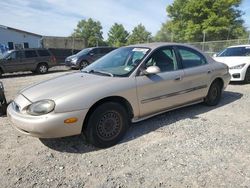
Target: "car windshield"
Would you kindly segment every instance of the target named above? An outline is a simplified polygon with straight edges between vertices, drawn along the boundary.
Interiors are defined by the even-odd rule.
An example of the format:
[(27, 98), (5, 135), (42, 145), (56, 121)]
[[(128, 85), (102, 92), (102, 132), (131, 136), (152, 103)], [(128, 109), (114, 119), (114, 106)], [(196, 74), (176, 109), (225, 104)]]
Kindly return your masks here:
[(11, 52), (12, 51), (8, 51), (6, 52), (1, 55), (0, 54), (0, 59), (4, 59), (8, 57)]
[(217, 55), (218, 57), (233, 56), (250, 56), (250, 47), (230, 47), (232, 48), (227, 48), (221, 52)]
[(104, 74), (113, 76), (124, 77), (128, 76), (132, 73), (149, 51), (149, 49), (148, 48), (126, 47), (122, 47), (111, 52), (101, 58), (88, 66), (84, 69), (82, 70), (83, 72)]
[(75, 55), (80, 56), (88, 54), (88, 53), (91, 49), (92, 48), (87, 48), (82, 50)]

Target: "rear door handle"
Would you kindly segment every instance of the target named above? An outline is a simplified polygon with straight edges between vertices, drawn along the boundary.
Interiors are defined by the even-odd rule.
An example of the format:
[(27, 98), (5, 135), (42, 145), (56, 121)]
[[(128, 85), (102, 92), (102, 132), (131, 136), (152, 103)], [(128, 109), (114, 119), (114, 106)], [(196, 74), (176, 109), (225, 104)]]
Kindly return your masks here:
[(213, 71), (210, 70), (208, 70), (207, 73), (209, 74)]

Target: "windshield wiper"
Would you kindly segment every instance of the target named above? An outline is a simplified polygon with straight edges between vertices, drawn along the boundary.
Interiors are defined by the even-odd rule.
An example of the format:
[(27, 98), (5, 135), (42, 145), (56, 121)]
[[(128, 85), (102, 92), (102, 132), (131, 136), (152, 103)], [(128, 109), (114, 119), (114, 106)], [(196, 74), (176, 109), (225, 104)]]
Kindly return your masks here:
[(97, 70), (92, 70), (88, 71), (83, 71), (81, 72), (88, 73), (97, 73), (110, 76), (110, 77), (114, 77), (115, 76), (111, 73), (103, 71)]

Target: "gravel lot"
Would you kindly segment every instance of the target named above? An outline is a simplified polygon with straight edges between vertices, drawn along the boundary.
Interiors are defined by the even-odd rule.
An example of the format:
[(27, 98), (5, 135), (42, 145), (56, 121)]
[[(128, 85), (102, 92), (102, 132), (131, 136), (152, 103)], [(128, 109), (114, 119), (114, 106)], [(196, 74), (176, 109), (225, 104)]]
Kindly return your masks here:
[[(250, 85), (236, 84), (231, 84), (224, 93), (220, 105), (216, 107), (210, 107), (200, 104), (166, 113), (132, 125), (123, 141), (114, 147), (106, 149), (98, 149), (86, 144), (82, 135), (58, 139), (39, 139), (22, 135), (15, 131), (6, 117), (0, 117), (0, 187), (250, 187)], [(21, 88), (36, 82), (47, 79), (67, 73), (64, 68), (58, 68), (46, 75), (20, 74), (11, 74), (1, 78), (6, 89), (7, 100), (11, 100)]]

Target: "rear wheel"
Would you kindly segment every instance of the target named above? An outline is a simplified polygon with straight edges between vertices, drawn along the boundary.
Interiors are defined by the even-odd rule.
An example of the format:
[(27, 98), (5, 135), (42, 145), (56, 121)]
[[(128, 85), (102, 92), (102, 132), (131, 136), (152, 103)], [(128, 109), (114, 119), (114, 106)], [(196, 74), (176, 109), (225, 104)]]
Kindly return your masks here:
[(222, 88), (222, 84), (218, 81), (214, 81), (211, 85), (209, 89), (208, 93), (205, 99), (205, 104), (209, 106), (214, 106), (218, 104), (221, 98)]
[(122, 139), (126, 132), (128, 128), (129, 123), (128, 119), (128, 115), (124, 107), (117, 103), (111, 102), (107, 102), (97, 107), (90, 116), (87, 126), (86, 135), (89, 142), (95, 146), (100, 148), (104, 148), (112, 146), (119, 142)]
[(40, 74), (44, 74), (48, 72), (48, 68), (47, 64), (43, 63), (42, 63), (38, 65), (36, 71), (36, 72)]
[(90, 64), (86, 61), (82, 61), (80, 64), (79, 70), (80, 68), (80, 70), (88, 66)]
[(246, 83), (250, 83), (250, 66), (249, 66), (246, 72), (245, 78), (244, 81)]

